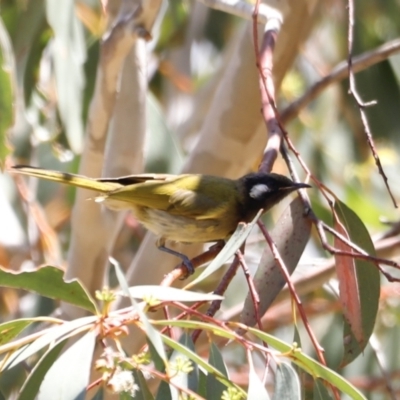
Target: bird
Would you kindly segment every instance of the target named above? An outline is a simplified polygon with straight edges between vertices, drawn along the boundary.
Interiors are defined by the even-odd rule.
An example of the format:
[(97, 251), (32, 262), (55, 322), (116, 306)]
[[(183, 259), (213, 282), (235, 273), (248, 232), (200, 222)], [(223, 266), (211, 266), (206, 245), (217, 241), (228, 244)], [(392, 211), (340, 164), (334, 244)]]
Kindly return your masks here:
[(16, 165), (12, 167), (12, 172), (92, 190), (100, 194), (93, 199), (113, 210), (130, 210), (136, 219), (150, 231), (159, 237), (156, 244), (159, 249), (175, 255), (182, 259), (190, 275), (194, 271), (189, 259), (184, 255), (166, 246), (166, 241), (186, 243), (199, 243), (225, 241), (232, 235), (240, 222), (250, 223), (261, 209), (265, 213), (291, 193), (302, 188), (310, 188), (308, 184), (295, 182), (283, 175), (275, 173), (253, 172), (236, 179), (231, 179), (212, 175), (192, 174), (173, 175), (169, 174), (141, 174), (112, 178), (92, 178), (74, 174), (25, 165)]

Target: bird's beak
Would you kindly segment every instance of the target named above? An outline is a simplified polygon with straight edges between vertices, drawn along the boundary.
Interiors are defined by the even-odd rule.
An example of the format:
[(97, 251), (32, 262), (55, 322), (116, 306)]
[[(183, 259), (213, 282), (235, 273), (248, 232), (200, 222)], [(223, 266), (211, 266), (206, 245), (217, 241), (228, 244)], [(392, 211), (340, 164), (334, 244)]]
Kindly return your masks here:
[(311, 188), (312, 186), (308, 184), (304, 183), (294, 183), (293, 188), (297, 189), (304, 188)]

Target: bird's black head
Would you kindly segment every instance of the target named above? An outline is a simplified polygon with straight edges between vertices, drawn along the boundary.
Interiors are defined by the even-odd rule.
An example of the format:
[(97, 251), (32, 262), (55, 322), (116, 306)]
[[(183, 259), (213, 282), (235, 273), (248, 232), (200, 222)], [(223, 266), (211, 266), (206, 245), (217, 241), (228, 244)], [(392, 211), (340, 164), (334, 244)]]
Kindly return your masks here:
[(310, 187), (310, 185), (302, 183), (296, 183), (285, 176), (274, 173), (263, 173), (259, 172), (245, 175), (239, 181), (242, 189), (244, 214), (246, 220), (252, 219), (260, 209), (267, 211), (283, 199), (292, 192), (298, 189)]

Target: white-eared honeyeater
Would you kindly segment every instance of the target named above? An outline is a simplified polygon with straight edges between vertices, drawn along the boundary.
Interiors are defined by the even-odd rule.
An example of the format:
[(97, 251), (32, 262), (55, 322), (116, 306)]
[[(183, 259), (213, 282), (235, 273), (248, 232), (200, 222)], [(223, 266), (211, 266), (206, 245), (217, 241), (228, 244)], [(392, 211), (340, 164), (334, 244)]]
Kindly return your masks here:
[(148, 229), (159, 236), (158, 247), (182, 258), (187, 265), (187, 258), (165, 246), (165, 240), (188, 243), (217, 241), (227, 239), (235, 230), (239, 222), (250, 222), (261, 209), (267, 211), (293, 191), (311, 186), (303, 183), (296, 183), (284, 176), (274, 173), (250, 173), (236, 180), (216, 176), (196, 174), (173, 175), (161, 174), (143, 174), (112, 178), (92, 178), (28, 166), (19, 165), (13, 167), (13, 172), (45, 179), (92, 190), (100, 193), (95, 201), (103, 201), (108, 208), (115, 210), (130, 209), (138, 220)]

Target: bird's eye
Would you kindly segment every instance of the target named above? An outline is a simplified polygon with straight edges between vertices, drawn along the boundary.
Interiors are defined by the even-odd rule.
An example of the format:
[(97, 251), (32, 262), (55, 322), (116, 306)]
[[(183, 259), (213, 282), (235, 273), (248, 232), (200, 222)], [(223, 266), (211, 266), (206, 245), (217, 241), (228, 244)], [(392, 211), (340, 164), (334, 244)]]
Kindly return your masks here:
[(266, 193), (270, 192), (272, 190), (265, 184), (259, 184), (261, 183), (254, 185), (251, 189), (249, 193), (249, 196), (255, 199), (257, 199), (261, 197)]

